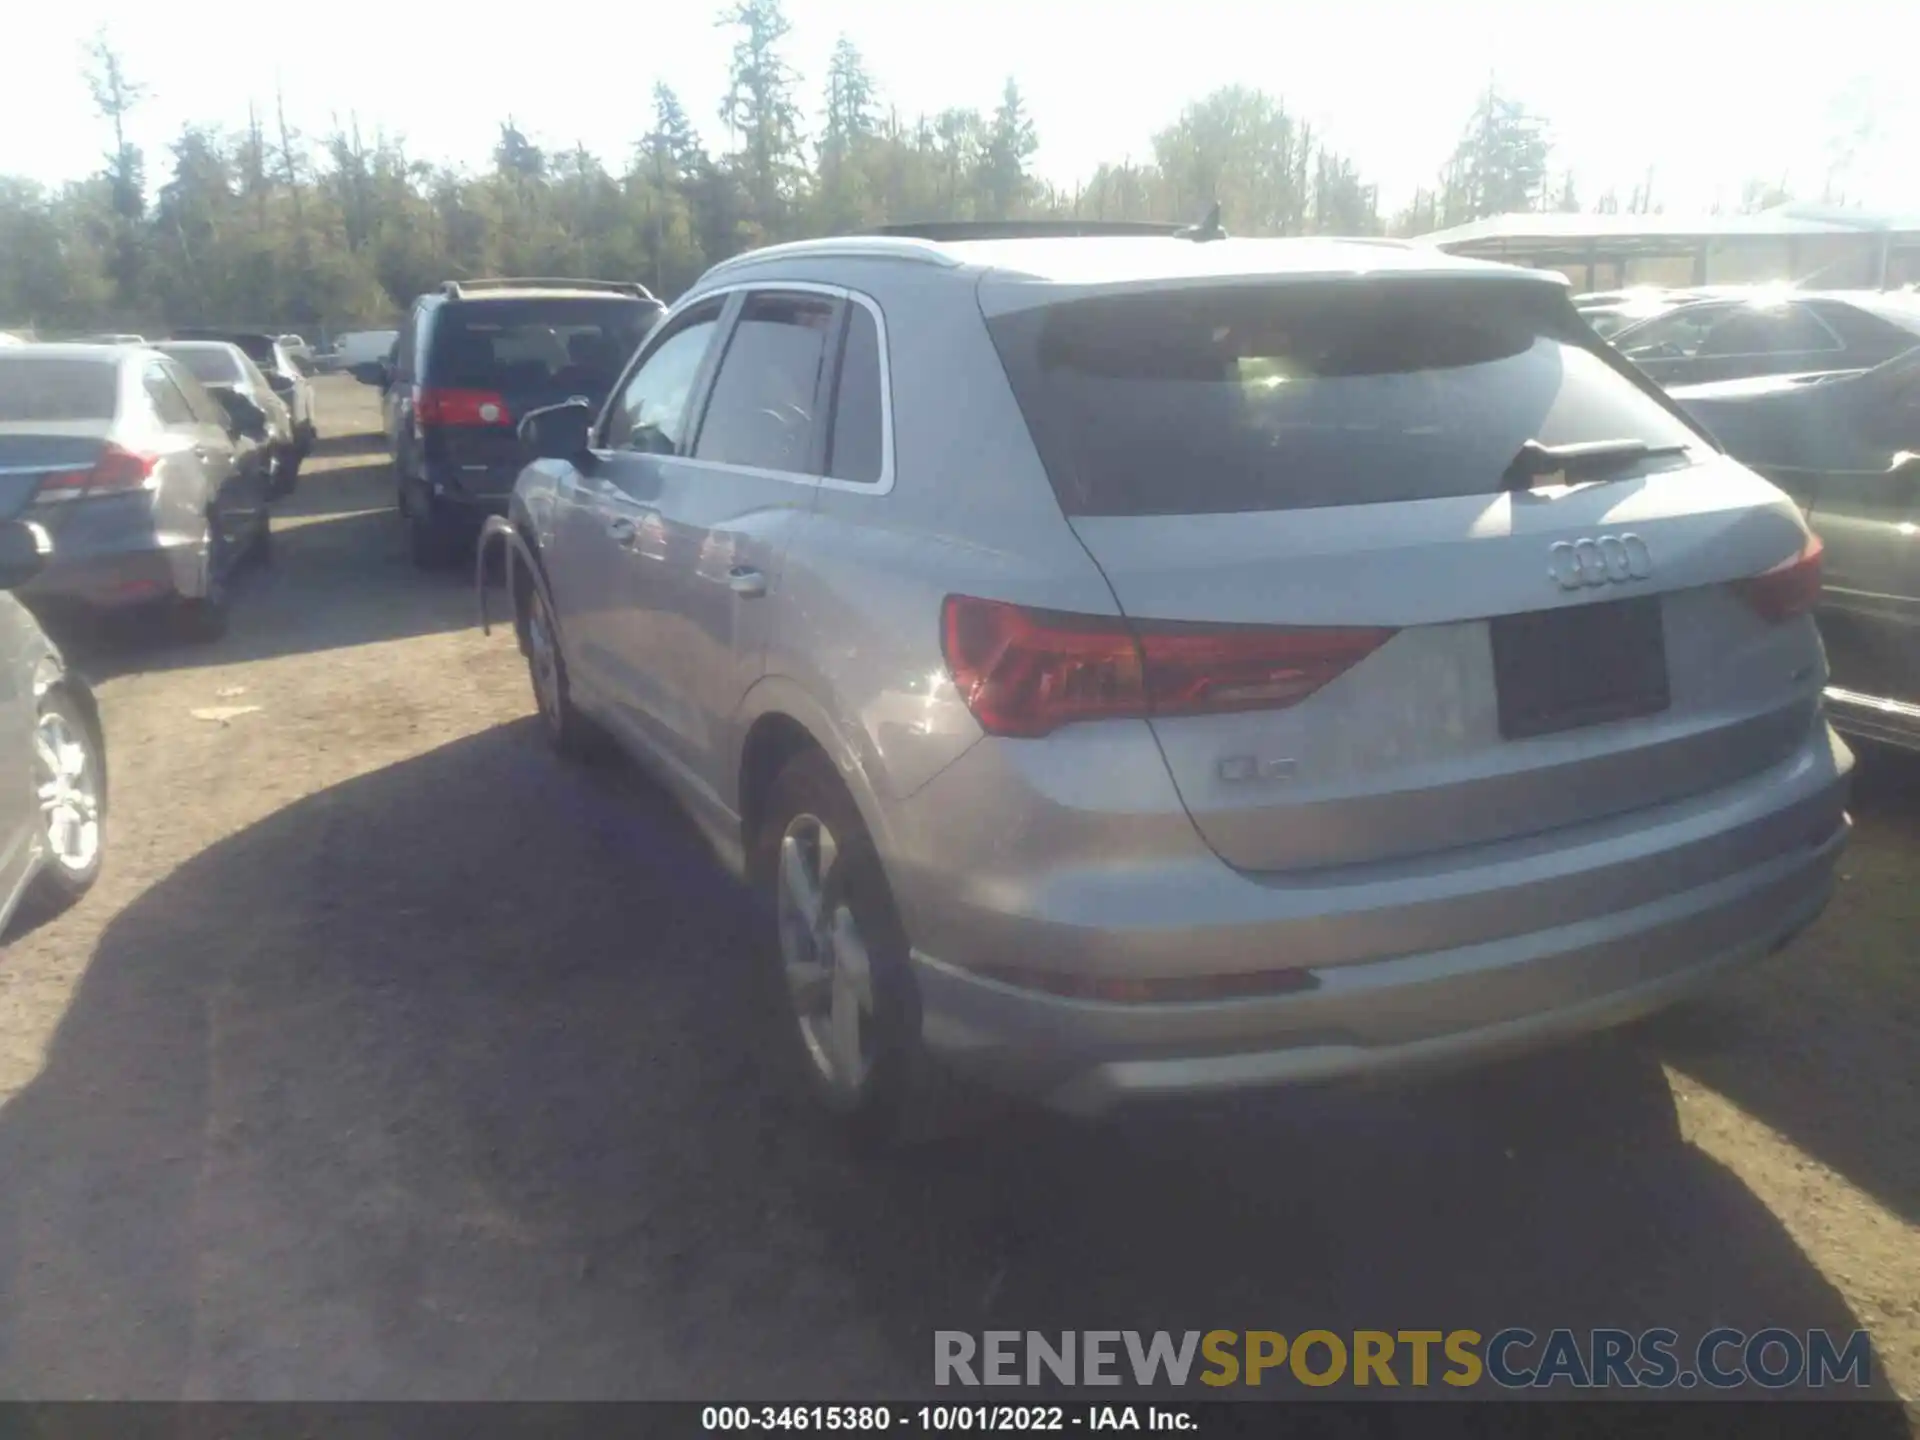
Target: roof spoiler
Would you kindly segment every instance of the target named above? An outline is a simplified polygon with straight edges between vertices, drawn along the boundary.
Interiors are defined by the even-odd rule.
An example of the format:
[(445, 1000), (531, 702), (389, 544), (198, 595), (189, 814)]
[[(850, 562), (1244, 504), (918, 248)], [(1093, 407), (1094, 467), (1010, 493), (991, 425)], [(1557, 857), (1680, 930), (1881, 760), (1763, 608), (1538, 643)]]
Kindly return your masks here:
[(473, 293), (503, 289), (570, 289), (618, 294), (651, 301), (656, 299), (652, 292), (640, 282), (556, 277), (497, 277), (480, 279), (446, 280), (441, 287), (441, 293), (448, 298), (459, 299)]

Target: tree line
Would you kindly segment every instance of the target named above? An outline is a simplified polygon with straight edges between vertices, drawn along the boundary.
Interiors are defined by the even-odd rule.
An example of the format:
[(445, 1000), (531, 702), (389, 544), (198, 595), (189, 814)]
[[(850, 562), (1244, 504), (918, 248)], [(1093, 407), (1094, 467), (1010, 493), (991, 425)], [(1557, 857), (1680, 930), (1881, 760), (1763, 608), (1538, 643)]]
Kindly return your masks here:
[[(818, 91), (818, 122), (809, 134), (807, 91), (785, 53), (790, 27), (779, 0), (731, 0), (716, 21), (734, 35), (727, 91), (717, 109), (731, 143), (717, 152), (704, 145), (680, 96), (664, 81), (652, 89), (650, 127), (613, 169), (583, 148), (543, 149), (512, 115), (501, 123), (490, 166), (478, 174), (412, 154), (403, 140), (347, 119), (317, 138), (290, 127), (281, 102), (234, 133), (189, 123), (152, 166), (127, 131), (147, 92), (103, 33), (88, 50), (85, 79), (111, 145), (97, 174), (56, 188), (0, 176), (0, 325), (49, 333), (214, 323), (308, 330), (393, 321), (412, 297), (448, 278), (517, 274), (639, 279), (670, 299), (714, 262), (755, 245), (905, 221), (1030, 218), (1191, 220), (1217, 201), (1234, 234), (1411, 234), (1517, 209), (1580, 209), (1572, 176), (1552, 173), (1547, 122), (1489, 84), (1440, 176), (1399, 213), (1382, 216), (1376, 186), (1276, 95), (1235, 85), (1193, 101), (1153, 136), (1148, 157), (1103, 165), (1071, 189), (1042, 182), (1031, 169), (1039, 138), (1018, 84), (1010, 77), (991, 111), (957, 108), (908, 117), (888, 102), (854, 42), (840, 38)], [(1651, 173), (1629, 208), (1653, 208)], [(1621, 208), (1609, 194), (1595, 208)]]

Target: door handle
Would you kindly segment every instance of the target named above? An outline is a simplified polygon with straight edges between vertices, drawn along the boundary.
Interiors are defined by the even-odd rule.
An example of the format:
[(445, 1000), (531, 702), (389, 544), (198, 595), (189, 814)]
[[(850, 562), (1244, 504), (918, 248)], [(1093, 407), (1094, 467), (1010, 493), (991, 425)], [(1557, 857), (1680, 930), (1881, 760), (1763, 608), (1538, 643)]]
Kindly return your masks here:
[(766, 595), (767, 587), (765, 576), (761, 571), (746, 567), (734, 567), (729, 574), (728, 581), (729, 587), (733, 593), (744, 598), (755, 598)]
[(637, 528), (634, 521), (627, 517), (617, 517), (607, 522), (607, 532), (610, 537), (623, 546), (633, 546), (637, 537)]

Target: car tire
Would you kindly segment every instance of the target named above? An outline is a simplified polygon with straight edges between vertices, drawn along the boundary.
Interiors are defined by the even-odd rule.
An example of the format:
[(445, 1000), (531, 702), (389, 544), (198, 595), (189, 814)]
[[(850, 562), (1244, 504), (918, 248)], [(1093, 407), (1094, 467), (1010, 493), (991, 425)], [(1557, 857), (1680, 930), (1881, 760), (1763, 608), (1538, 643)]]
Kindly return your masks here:
[(305, 454), (303, 449), (295, 448), (282, 455), (273, 469), (269, 488), (273, 498), (280, 499), (292, 494), (296, 487), (299, 473)]
[(523, 648), (527, 657), (530, 680), (542, 729), (555, 753), (570, 761), (592, 761), (604, 758), (611, 748), (603, 731), (573, 704), (556, 621), (538, 584), (529, 584), (526, 588), (521, 619)]
[[(103, 829), (106, 816), (107, 792), (104, 751), (92, 717), (64, 685), (54, 685), (40, 697), (36, 719), (34, 758), (35, 789), (42, 808), (44, 863), (22, 899), (21, 913), (37, 919), (49, 918), (77, 902), (97, 881), (104, 855)], [(59, 787), (59, 795), (49, 796), (48, 787)], [(51, 799), (58, 808), (47, 808)]]
[(907, 939), (873, 842), (844, 783), (824, 753), (806, 748), (787, 763), (773, 782), (750, 860), (750, 876), (772, 910), (771, 963), (785, 1034), (782, 1050), (802, 1075), (802, 1085), (859, 1149), (887, 1149), (914, 1138), (934, 1113), (936, 1085), (920, 1046), (920, 1010)]

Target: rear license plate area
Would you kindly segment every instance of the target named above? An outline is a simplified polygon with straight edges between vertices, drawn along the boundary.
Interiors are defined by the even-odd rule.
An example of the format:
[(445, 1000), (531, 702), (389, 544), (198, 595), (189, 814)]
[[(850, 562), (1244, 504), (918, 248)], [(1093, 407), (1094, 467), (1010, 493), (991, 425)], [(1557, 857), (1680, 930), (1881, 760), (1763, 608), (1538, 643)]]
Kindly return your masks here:
[(1489, 621), (1501, 733), (1505, 739), (1528, 738), (1662, 712), (1671, 705), (1660, 598), (1654, 596), (1497, 617)]

